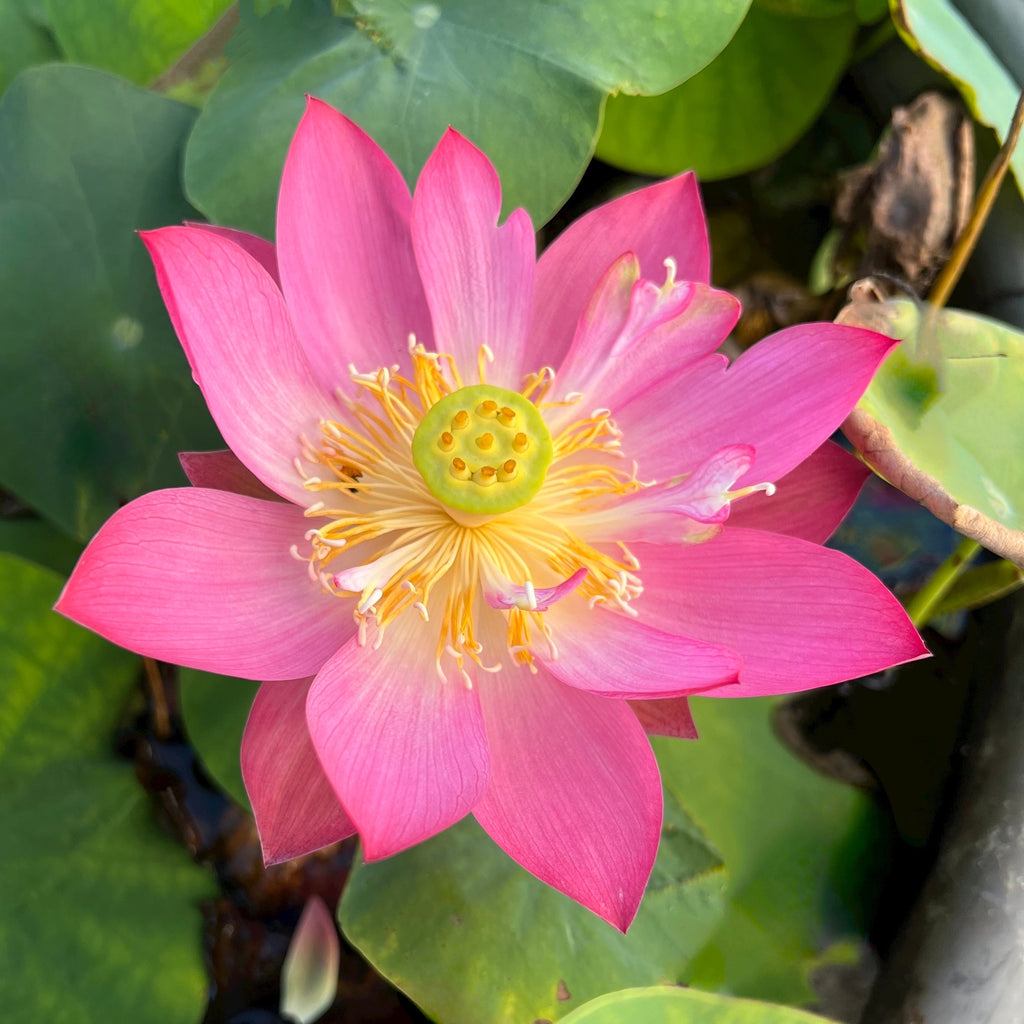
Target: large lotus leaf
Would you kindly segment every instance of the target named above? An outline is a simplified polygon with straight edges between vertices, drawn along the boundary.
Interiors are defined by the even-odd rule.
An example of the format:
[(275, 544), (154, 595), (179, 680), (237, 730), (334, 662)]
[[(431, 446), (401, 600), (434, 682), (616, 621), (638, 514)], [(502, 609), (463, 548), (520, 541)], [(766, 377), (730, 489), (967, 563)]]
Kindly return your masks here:
[(696, 990), (673, 987), (655, 987), (624, 990), (599, 997), (565, 1017), (561, 1024), (830, 1024), (824, 1018), (787, 1007), (711, 994)]
[(110, 70), (139, 83), (146, 83), (156, 78), (200, 36), (208, 30), (229, 5), (232, 0), (45, 0), (48, 18), (55, 36), (69, 60)]
[(82, 546), (54, 528), (44, 520), (33, 518), (0, 517), (0, 552), (9, 552), (65, 575), (70, 573), (82, 551)]
[(841, 321), (871, 327), (902, 340), (902, 344), (888, 357), (843, 429), (875, 470), (962, 532), (973, 537), (990, 549), (1024, 566), (1024, 464), (1019, 456), (1024, 446), (1024, 334), (1001, 322), (968, 312), (922, 306), (909, 300), (865, 301), (855, 288), (855, 300), (840, 313)]
[(185, 177), (189, 197), (213, 220), (272, 235), (277, 187), (287, 147), (308, 92), (337, 106), (373, 135), (412, 182), (448, 124), (452, 124), (489, 154), (502, 176), (506, 209), (525, 205), (538, 224), (546, 221), (572, 191), (593, 152), (602, 101), (608, 91), (654, 92), (664, 90), (698, 71), (724, 47), (743, 17), (749, 0), (576, 0), (547, 5), (528, 0), (482, 3), (478, 0), (356, 0), (335, 16), (326, 0), (298, 0), (257, 17), (249, 0), (241, 0), (241, 26), (227, 51), (232, 64), (210, 96), (187, 146)]
[(826, 103), (845, 68), (858, 22), (851, 11), (830, 18), (790, 17), (755, 5), (726, 49), (704, 70), (664, 95), (647, 97), (611, 97), (607, 104), (603, 129), (597, 145), (597, 156), (611, 164), (638, 173), (669, 175), (692, 167), (702, 179), (727, 177), (759, 167), (786, 150), (807, 128)]
[(45, 1021), (50, 1024), (137, 1024), (141, 1021), (192, 1024), (201, 1017), (207, 983), (200, 956), (198, 900), (214, 895), (213, 880), (160, 832), (130, 764), (115, 757), (112, 734), (128, 700), (139, 666), (138, 660), (51, 612), (61, 584), (59, 576), (8, 555), (0, 555), (0, 774), (5, 782), (0, 790), (0, 963), (0, 1002), (9, 1021)]
[(853, 959), (855, 942), (862, 936), (871, 913), (875, 884), (886, 858), (881, 814), (863, 794), (813, 773), (783, 748), (771, 730), (770, 717), (773, 700), (715, 700), (700, 697), (691, 701), (701, 739), (694, 743), (655, 739), (665, 789), (694, 819), (722, 855), (729, 872), (728, 910), (692, 966), (688, 981), (697, 987), (792, 1004), (808, 1003), (814, 995), (808, 986), (809, 971), (824, 963)]
[(690, 960), (720, 919), (725, 875), (718, 857), (670, 797), (660, 851), (644, 902), (628, 934), (624, 936), (602, 920), (529, 875), (496, 847), (471, 817), (394, 859), (356, 866), (343, 895), (338, 917), (346, 936), (376, 968), (442, 1024), (477, 1024), (481, 1022), (553, 1020), (598, 994), (626, 986), (680, 981)]
[[(1001, 141), (1005, 139), (1018, 98), (1024, 86), (1024, 15), (1020, 0), (962, 0), (959, 5), (946, 0), (889, 0), (897, 26), (907, 42), (953, 79), (977, 119), (994, 128)], [(1018, 147), (1010, 164), (1020, 189), (1024, 192), (1024, 148)]]
[(183, 668), (180, 674), (180, 689), (182, 712), (188, 736), (208, 771), (227, 793), (244, 807), (249, 806), (240, 768), (240, 747), (245, 724), (258, 687), (257, 683)]
[(24, 0), (0, 0), (0, 94), (4, 90), (11, 79), (23, 69), (33, 65), (59, 59), (60, 54), (52, 38), (45, 28), (33, 19)]
[(217, 436), (163, 307), (149, 260), (134, 232), (196, 216), (181, 196), (178, 174), (182, 143), (195, 115), (190, 108), (137, 88), (103, 72), (63, 65), (26, 70), (9, 88), (0, 102), (0, 322), (5, 327), (0, 366), (0, 484), (69, 533), (84, 540), (124, 501), (156, 486), (185, 483), (176, 459), (177, 450), (218, 448)]

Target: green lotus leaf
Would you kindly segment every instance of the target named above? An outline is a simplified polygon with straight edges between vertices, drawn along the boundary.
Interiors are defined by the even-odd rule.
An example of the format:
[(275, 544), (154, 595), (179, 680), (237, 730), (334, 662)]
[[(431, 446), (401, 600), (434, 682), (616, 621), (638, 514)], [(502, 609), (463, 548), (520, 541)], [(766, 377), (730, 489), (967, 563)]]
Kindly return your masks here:
[(903, 341), (880, 368), (843, 430), (877, 471), (960, 531), (1019, 564), (1024, 564), (1024, 465), (1018, 455), (1024, 445), (1024, 403), (1020, 402), (1024, 379), (1024, 333), (1001, 322), (971, 312), (936, 308), (910, 300), (894, 299), (879, 303), (854, 300), (840, 315), (841, 321), (875, 328)]
[(520, 0), (484, 4), (477, 0), (355, 0), (336, 15), (326, 0), (295, 0), (286, 8), (261, 6), (262, 18), (243, 0), (240, 27), (227, 52), (232, 65), (209, 97), (188, 145), (185, 172), (188, 195), (212, 220), (272, 236), (277, 189), (285, 154), (308, 92), (336, 106), (367, 130), (397, 163), (411, 185), (449, 123), (487, 152), (501, 174), (506, 210), (524, 205), (539, 225), (548, 219), (572, 191), (592, 155), (604, 96), (611, 91), (660, 92), (694, 74), (721, 51), (742, 20), (750, 0), (640, 0), (624, 5), (616, 0), (567, 0), (553, 5)]
[(608, 101), (602, 133), (597, 143), (597, 155), (604, 161), (637, 173), (667, 176), (692, 167), (703, 180), (741, 174), (773, 160), (793, 144), (822, 110), (847, 64), (857, 23), (851, 10), (836, 17), (793, 17), (755, 5), (725, 50), (704, 70), (663, 95), (644, 97), (615, 96)]
[(625, 990), (601, 996), (563, 1018), (561, 1024), (828, 1024), (825, 1018), (788, 1007), (716, 995), (690, 989), (655, 987)]
[(231, 0), (46, 0), (46, 9), (51, 29), (68, 60), (112, 71), (140, 84), (152, 81), (214, 24), (230, 4)]
[(215, 895), (215, 880), (157, 828), (150, 803), (130, 764), (114, 753), (114, 732), (137, 680), (139, 660), (51, 612), (62, 582), (56, 574), (0, 553), (0, 776), (5, 780), (0, 795), (0, 903), (4, 907), (0, 923), (0, 1000), (11, 1021), (46, 1021), (50, 1024), (137, 1024), (141, 1021), (194, 1024), (203, 1012), (207, 982), (201, 959), (199, 901)]
[[(1024, 88), (1024, 21), (1019, 0), (975, 0), (957, 5), (949, 0), (889, 0), (898, 30), (909, 44), (953, 80), (977, 119), (993, 128), (1001, 141), (1005, 139), (1019, 95)], [(1018, 147), (1010, 163), (1019, 188), (1024, 192), (1024, 150)]]
[(70, 535), (85, 541), (123, 502), (154, 487), (185, 484), (176, 451), (222, 447), (163, 306), (149, 259), (134, 232), (196, 217), (182, 197), (178, 177), (182, 144), (195, 116), (191, 108), (142, 90), (101, 71), (51, 64), (22, 73), (0, 100), (0, 320), (5, 328), (0, 354), (0, 431), (8, 440), (0, 449), (0, 484)]
[(533, 877), (503, 853), (471, 818), (399, 856), (371, 864), (358, 863), (347, 885), (338, 916), (346, 937), (392, 982), (409, 995), (432, 1017), (447, 1024), (478, 1024), (482, 1021), (516, 1021), (553, 1020), (601, 992), (629, 985), (665, 983), (677, 979), (721, 917), (725, 875), (718, 856), (676, 804), (669, 799), (659, 855), (645, 900), (627, 936)]

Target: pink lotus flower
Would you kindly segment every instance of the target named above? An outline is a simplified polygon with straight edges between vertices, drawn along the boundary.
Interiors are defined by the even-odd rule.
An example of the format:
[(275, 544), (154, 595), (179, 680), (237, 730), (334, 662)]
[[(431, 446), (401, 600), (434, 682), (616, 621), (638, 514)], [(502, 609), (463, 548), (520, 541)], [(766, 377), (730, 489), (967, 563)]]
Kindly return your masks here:
[(60, 611), (126, 648), (179, 664), (263, 681), (243, 737), (242, 764), (268, 862), (299, 856), (359, 830), (367, 860), (386, 857), (430, 837), (472, 811), (489, 836), (528, 870), (624, 930), (635, 914), (658, 847), (663, 805), (658, 768), (645, 732), (694, 737), (686, 695), (749, 696), (798, 691), (869, 673), (926, 653), (892, 594), (859, 564), (821, 545), (851, 504), (866, 474), (857, 462), (826, 440), (857, 400), (893, 342), (866, 330), (828, 324), (796, 326), (760, 343), (731, 366), (715, 351), (738, 318), (738, 302), (708, 285), (710, 252), (693, 175), (651, 186), (584, 215), (535, 262), (533, 229), (522, 209), (497, 226), (501, 201), (498, 179), (487, 158), (453, 130), (445, 135), (422, 171), (413, 199), (395, 167), (363, 131), (327, 105), (311, 100), (286, 160), (278, 210), (277, 245), (216, 227), (170, 227), (144, 234), (170, 315), (230, 452), (182, 456), (193, 487), (147, 494), (117, 512), (90, 544), (57, 605)]

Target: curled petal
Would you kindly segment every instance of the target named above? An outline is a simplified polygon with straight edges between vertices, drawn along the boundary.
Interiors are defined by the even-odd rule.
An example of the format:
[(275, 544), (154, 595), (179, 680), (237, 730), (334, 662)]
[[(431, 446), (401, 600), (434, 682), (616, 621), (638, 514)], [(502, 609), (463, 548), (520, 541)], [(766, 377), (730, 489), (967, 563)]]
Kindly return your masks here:
[(570, 225), (545, 251), (538, 263), (536, 299), (525, 366), (560, 365), (571, 344), (579, 317), (605, 272), (624, 252), (636, 253), (642, 275), (653, 279), (662, 275), (665, 258), (673, 258), (680, 281), (709, 282), (710, 252), (706, 224), (695, 177), (691, 172), (613, 200), (591, 211)]
[(557, 374), (555, 392), (560, 398), (571, 392), (581, 392), (593, 401), (599, 395), (602, 404), (615, 408), (662, 377), (673, 375), (683, 367), (718, 349), (737, 321), (741, 307), (735, 297), (704, 284), (687, 281), (675, 281), (670, 267), (663, 285), (639, 277), (639, 262), (633, 253), (626, 253), (608, 269), (580, 317), (572, 345)]
[(518, 668), (492, 676), (480, 690), (492, 759), (491, 782), (473, 812), (493, 840), (526, 869), (625, 932), (634, 917), (653, 865), (662, 826), (662, 794), (658, 767), (645, 734), (628, 705), (564, 686), (542, 669), (536, 675)]
[(382, 594), (382, 590), (394, 577), (402, 575), (406, 569), (415, 566), (421, 554), (431, 553), (431, 538), (422, 538), (342, 571), (334, 576), (333, 582), (336, 587), (362, 595), (357, 611), (364, 613), (375, 604)]
[(183, 488), (147, 493), (116, 512), (87, 547), (56, 605), (56, 610), (118, 644), (146, 656), (202, 670), (260, 680), (289, 680), (314, 674), (354, 631), (350, 610), (308, 578), (307, 567), (290, 555), (291, 546), (302, 537), (309, 523), (298, 508), (282, 502), (269, 502), (213, 489)]
[(265, 863), (270, 865), (308, 854), (352, 835), (355, 828), (330, 786), (315, 753), (306, 724), (305, 705), (312, 678), (294, 681), (266, 683), (259, 689), (248, 718), (241, 746), (241, 766), (243, 778), (256, 821)]
[(306, 710), (310, 735), (328, 780), (359, 830), (367, 861), (386, 857), (434, 835), (469, 813), (487, 786), (488, 756), (477, 691), (466, 687), (460, 679), (441, 680), (429, 659), (437, 638), (417, 616), (405, 614), (394, 622), (380, 648), (353, 640), (322, 669), (310, 690)]
[(561, 583), (553, 587), (545, 588), (535, 588), (529, 580), (523, 585), (514, 584), (491, 569), (487, 575), (484, 592), (485, 600), (490, 607), (498, 609), (507, 609), (516, 608), (527, 611), (545, 611), (555, 603), (574, 591), (585, 579), (588, 571), (582, 567)]
[[(607, 268), (581, 312), (576, 326), (572, 344), (558, 369), (559, 387), (565, 386), (565, 381), (571, 381), (573, 390), (580, 389), (579, 382), (601, 373), (603, 366), (629, 322), (634, 292), (640, 282), (640, 264), (635, 252), (625, 252)], [(677, 297), (684, 303), (689, 301), (689, 291), (681, 287)]]
[(498, 176), (486, 156), (450, 127), (424, 166), (415, 191), (411, 221), (416, 257), (432, 316), (437, 348), (452, 355), (464, 372), (476, 366), (481, 345), (488, 345), (496, 361), (487, 376), (495, 383), (517, 389), (521, 378), (523, 350), (532, 307), (535, 258), (535, 237), (529, 217), (523, 209), (515, 210), (500, 228), (501, 192)]
[(867, 675), (929, 653), (896, 598), (872, 573), (845, 555), (800, 539), (755, 530), (727, 527), (711, 543), (695, 546), (637, 545), (633, 549), (641, 563), (645, 590), (642, 597), (643, 620), (656, 627), (731, 646), (743, 656), (744, 666), (737, 685), (717, 690), (715, 696), (756, 696), (796, 692)]
[(701, 542), (715, 535), (730, 515), (731, 488), (738, 479), (747, 473), (754, 461), (756, 451), (749, 445), (731, 445), (717, 451), (680, 482), (670, 485), (654, 485), (617, 499), (609, 508), (585, 513), (573, 518), (576, 528), (590, 542), (641, 541), (649, 543)]

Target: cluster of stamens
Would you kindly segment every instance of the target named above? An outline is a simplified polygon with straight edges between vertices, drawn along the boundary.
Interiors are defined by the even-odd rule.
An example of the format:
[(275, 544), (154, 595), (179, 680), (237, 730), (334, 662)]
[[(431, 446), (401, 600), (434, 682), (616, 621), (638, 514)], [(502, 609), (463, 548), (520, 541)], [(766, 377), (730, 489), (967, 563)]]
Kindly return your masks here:
[[(630, 603), (641, 592), (637, 560), (623, 547), (619, 557), (594, 549), (573, 533), (571, 519), (580, 509), (637, 489), (636, 476), (606, 458), (618, 455), (619, 436), (606, 409), (573, 421), (552, 439), (540, 410), (576, 402), (544, 403), (554, 377), (548, 369), (529, 377), (520, 393), (483, 384), (484, 354), (480, 360), (480, 385), (464, 386), (453, 363), (412, 343), (413, 379), (404, 378), (393, 368), (352, 376), (368, 403), (339, 396), (350, 412), (347, 423), (323, 422), (317, 446), (303, 438), (302, 461), (296, 462), (306, 488), (321, 497), (305, 510), (308, 518), (327, 520), (306, 534), (311, 553), (292, 552), (309, 564), (310, 577), (334, 595), (356, 598), (354, 613), (363, 639), (374, 625), (373, 643), (380, 644), (386, 626), (408, 609), (439, 626), (435, 661), (443, 679), (450, 664), (468, 686), (467, 661), (487, 672), (500, 668), (500, 652), (484, 652), (473, 620), (480, 612), (485, 575), (529, 589), (558, 584), (583, 568), (588, 570), (577, 591), (592, 606), (605, 602), (633, 615)], [(556, 649), (542, 611), (528, 605), (489, 615), (505, 615), (507, 656), (531, 668), (536, 643), (551, 657)], [(600, 454), (595, 462), (561, 462), (588, 449)], [(302, 462), (320, 465), (318, 476), (305, 473)], [(366, 552), (362, 563), (350, 555), (360, 544)]]

